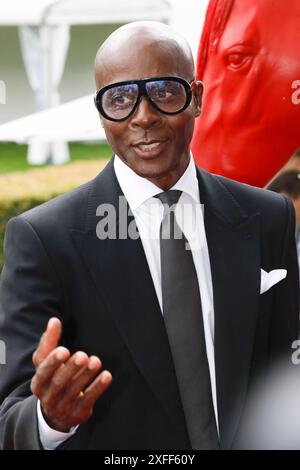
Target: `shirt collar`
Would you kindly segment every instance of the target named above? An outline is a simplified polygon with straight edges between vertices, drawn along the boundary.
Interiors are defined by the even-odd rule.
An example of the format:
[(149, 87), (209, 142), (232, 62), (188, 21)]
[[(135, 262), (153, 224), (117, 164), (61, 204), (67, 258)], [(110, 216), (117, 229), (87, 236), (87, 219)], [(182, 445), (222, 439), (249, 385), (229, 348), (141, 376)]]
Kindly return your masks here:
[[(145, 178), (138, 175), (115, 154), (114, 163), (114, 167), (117, 178), (121, 188), (128, 202), (131, 209), (134, 210), (140, 206), (147, 200), (162, 192), (160, 188)], [(184, 193), (188, 194), (194, 201), (198, 203), (200, 202), (199, 191), (199, 187), (196, 172), (195, 164), (191, 155), (190, 161), (188, 166), (184, 173), (171, 189), (175, 189), (180, 190)]]

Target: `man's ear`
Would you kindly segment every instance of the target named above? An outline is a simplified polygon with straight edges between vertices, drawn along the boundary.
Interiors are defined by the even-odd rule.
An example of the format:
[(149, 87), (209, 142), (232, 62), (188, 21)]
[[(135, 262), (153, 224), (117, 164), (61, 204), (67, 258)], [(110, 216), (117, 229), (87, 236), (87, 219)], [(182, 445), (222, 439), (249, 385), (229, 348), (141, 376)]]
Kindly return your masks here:
[(203, 83), (200, 81), (194, 81), (192, 85), (192, 89), (194, 102), (195, 106), (195, 117), (198, 117), (201, 113), (202, 103), (203, 87)]

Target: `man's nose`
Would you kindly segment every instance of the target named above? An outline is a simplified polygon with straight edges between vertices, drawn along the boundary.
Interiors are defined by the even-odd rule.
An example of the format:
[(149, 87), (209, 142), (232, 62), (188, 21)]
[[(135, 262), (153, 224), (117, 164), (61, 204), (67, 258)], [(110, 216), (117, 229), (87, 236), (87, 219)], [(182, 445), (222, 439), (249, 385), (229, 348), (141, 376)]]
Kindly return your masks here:
[(142, 128), (147, 129), (151, 127), (159, 125), (161, 123), (162, 117), (160, 112), (154, 108), (147, 98), (143, 96), (140, 101), (131, 119), (131, 125), (135, 127), (137, 126)]

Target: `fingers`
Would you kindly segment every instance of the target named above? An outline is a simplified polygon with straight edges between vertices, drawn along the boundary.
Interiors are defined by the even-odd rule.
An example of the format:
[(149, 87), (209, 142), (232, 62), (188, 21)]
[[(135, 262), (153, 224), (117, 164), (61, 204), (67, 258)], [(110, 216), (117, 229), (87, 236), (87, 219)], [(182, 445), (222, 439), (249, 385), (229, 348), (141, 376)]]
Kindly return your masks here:
[(110, 372), (105, 370), (100, 373), (96, 378), (86, 389), (86, 390), (79, 395), (75, 403), (74, 415), (77, 415), (77, 422), (85, 422), (92, 414), (95, 403), (99, 398), (107, 389), (110, 385), (112, 381), (112, 376)]
[(31, 390), (39, 399), (42, 394), (45, 388), (48, 384), (56, 370), (70, 357), (70, 353), (67, 348), (62, 347), (58, 347), (50, 353), (46, 359), (42, 362), (40, 364), (37, 369), (35, 374), (32, 379), (31, 384)]
[(36, 350), (33, 354), (33, 362), (36, 368), (40, 365), (40, 364), (50, 353), (52, 351), (56, 348), (60, 338), (62, 329), (61, 321), (57, 317), (52, 317), (48, 322), (47, 328), (41, 337), (40, 342)]
[(86, 389), (84, 393), (80, 398), (81, 404), (89, 407), (93, 407), (96, 401), (106, 390), (112, 382), (112, 376), (110, 372), (105, 370), (101, 372), (101, 373)]
[(93, 412), (93, 408), (97, 399), (106, 391), (112, 380), (111, 374), (107, 371), (103, 371), (84, 391), (80, 391), (75, 400), (70, 398), (66, 401), (65, 396), (61, 401), (59, 397), (53, 406), (46, 406), (42, 400), (41, 403), (44, 416), (47, 420), (48, 424), (53, 428), (64, 432), (74, 426), (85, 422), (89, 419)]
[[(47, 388), (43, 397), (43, 402), (47, 407), (55, 405), (59, 396), (59, 407), (67, 406), (67, 402), (75, 399), (82, 389), (101, 367), (101, 361), (93, 355), (90, 359), (84, 352), (79, 351), (74, 354), (66, 363), (55, 371)], [(92, 366), (96, 361), (97, 367), (94, 371)]]
[(113, 379), (109, 371), (104, 371), (97, 375), (102, 367), (100, 359), (95, 356), (88, 357), (86, 353), (79, 351), (71, 356), (70, 351), (64, 347), (58, 345), (62, 329), (61, 321), (53, 316), (49, 321), (46, 330), (41, 337), (39, 345), (33, 355), (33, 362), (36, 368), (36, 372), (31, 382), (31, 391), (40, 400), (43, 413), (46, 420), (51, 427), (58, 430), (64, 430), (86, 421), (91, 416), (95, 402), (107, 389)]
[(87, 365), (78, 373), (68, 385), (65, 389), (65, 393), (60, 397), (59, 403), (57, 408), (63, 410), (67, 410), (74, 405), (75, 400), (80, 396), (87, 386), (89, 386), (92, 380), (99, 371), (102, 365), (100, 359), (95, 356), (91, 356), (88, 361)]

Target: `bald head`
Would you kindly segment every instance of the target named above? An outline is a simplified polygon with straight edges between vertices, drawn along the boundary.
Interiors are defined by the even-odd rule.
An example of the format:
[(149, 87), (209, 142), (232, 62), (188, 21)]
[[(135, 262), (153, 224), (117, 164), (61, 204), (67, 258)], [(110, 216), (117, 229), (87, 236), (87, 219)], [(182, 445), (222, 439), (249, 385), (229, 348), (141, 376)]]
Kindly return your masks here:
[[(194, 81), (194, 66), (191, 51), (185, 39), (164, 24), (155, 22), (136, 22), (121, 27), (110, 35), (100, 48), (97, 54), (95, 64), (95, 77), (101, 103), (98, 108), (100, 118), (108, 142), (117, 156), (138, 175), (151, 181), (163, 190), (170, 189), (186, 170), (190, 157), (190, 143), (193, 133), (195, 118), (200, 114), (203, 84)], [(104, 112), (103, 104), (106, 98), (117, 112), (128, 109), (135, 100), (134, 106), (126, 117), (115, 121)], [(166, 106), (179, 103), (183, 105), (185, 100), (185, 106), (175, 112), (168, 112), (158, 105), (163, 102)], [(152, 82), (149, 96), (145, 83)], [(128, 81), (133, 81), (136, 85), (128, 86)], [(124, 86), (115, 87), (120, 81)], [(176, 82), (175, 88), (169, 84)], [(160, 83), (155, 87), (153, 83)]]
[[(190, 81), (194, 76), (194, 64), (192, 54), (189, 45), (185, 39), (171, 28), (163, 23), (148, 21), (140, 21), (127, 24), (117, 29), (106, 39), (97, 52), (95, 63), (95, 80), (98, 89), (110, 83), (110, 76), (120, 76), (120, 81), (125, 80), (141, 78), (148, 76), (161, 75), (162, 66), (164, 62), (170, 66), (173, 70), (168, 71), (167, 75), (178, 75)], [(139, 70), (139, 76), (133, 76), (132, 64), (136, 64), (135, 71)], [(170, 57), (172, 60), (172, 66), (170, 63)], [(151, 75), (149, 74), (151, 68)]]

